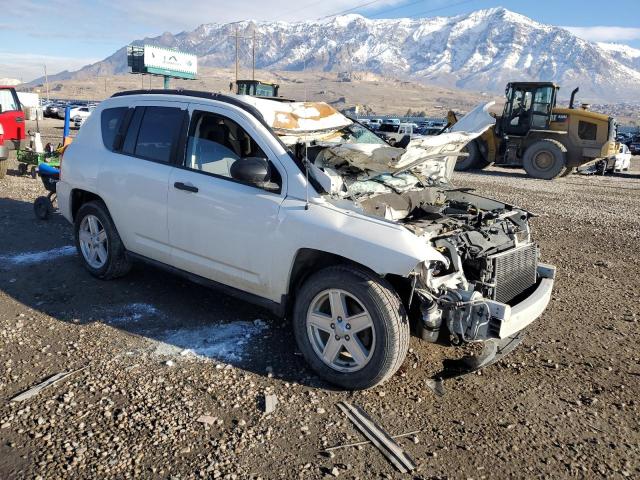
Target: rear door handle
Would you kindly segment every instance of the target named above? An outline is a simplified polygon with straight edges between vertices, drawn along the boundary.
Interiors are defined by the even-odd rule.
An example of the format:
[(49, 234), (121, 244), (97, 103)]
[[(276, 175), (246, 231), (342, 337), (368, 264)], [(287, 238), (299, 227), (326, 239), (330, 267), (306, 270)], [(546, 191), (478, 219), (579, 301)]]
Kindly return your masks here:
[(193, 185), (189, 183), (177, 182), (174, 183), (174, 188), (194, 193), (198, 193), (199, 189)]

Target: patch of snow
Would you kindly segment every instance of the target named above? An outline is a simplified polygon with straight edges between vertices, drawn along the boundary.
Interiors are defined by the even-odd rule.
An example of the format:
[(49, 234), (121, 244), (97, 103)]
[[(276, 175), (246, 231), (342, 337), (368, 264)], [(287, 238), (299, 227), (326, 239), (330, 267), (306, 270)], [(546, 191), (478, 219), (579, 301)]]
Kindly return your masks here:
[(636, 49), (627, 45), (617, 43), (613, 43), (597, 42), (597, 45), (601, 48), (609, 52), (615, 52), (622, 53), (632, 58), (636, 58), (640, 57), (640, 49)]
[(136, 323), (143, 319), (161, 315), (158, 309), (154, 305), (143, 303), (133, 303), (120, 308), (110, 316), (106, 317), (106, 322), (110, 324), (114, 324), (118, 325)]
[(26, 252), (9, 255), (4, 255), (0, 256), (0, 263), (5, 262), (14, 265), (30, 265), (53, 260), (58, 258), (75, 254), (76, 250), (75, 246), (65, 246), (44, 251)]
[(226, 362), (242, 360), (244, 354), (251, 340), (257, 336), (263, 334), (268, 327), (261, 319), (253, 322), (240, 321), (223, 324), (216, 324), (199, 327), (171, 330), (162, 335), (155, 351), (156, 355), (175, 356), (189, 356), (201, 358), (210, 358)]

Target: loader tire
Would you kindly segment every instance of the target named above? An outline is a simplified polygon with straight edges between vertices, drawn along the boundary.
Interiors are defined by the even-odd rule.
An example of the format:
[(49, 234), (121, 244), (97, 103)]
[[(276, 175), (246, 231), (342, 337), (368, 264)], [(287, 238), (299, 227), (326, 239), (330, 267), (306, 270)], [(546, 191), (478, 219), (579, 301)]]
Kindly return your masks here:
[(458, 157), (455, 167), (455, 171), (466, 171), (472, 169), (484, 168), (486, 164), (475, 139), (466, 145), (460, 152), (468, 153), (468, 156), (462, 157)]
[(542, 139), (529, 146), (525, 152), (523, 158), (523, 166), (528, 175), (534, 178), (549, 180), (554, 179), (565, 174), (567, 170), (566, 160), (567, 150), (560, 142), (552, 139)]

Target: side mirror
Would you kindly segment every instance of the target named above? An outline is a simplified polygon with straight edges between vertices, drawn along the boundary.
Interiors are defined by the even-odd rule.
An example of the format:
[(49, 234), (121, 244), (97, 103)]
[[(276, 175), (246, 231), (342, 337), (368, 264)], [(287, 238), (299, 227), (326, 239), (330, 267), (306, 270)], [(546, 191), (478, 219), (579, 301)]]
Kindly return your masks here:
[(260, 186), (269, 182), (271, 177), (270, 165), (267, 159), (258, 157), (246, 157), (234, 161), (230, 168), (230, 173), (232, 178), (239, 181)]

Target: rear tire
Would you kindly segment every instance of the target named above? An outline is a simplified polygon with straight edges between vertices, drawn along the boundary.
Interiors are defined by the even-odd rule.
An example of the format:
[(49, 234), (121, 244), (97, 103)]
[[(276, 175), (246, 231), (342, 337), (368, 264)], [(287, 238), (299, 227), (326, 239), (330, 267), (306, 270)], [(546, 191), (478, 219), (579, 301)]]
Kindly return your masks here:
[(523, 166), (528, 175), (534, 178), (550, 180), (563, 175), (567, 171), (566, 160), (567, 149), (559, 142), (551, 139), (543, 139), (534, 143), (527, 148), (523, 157)]
[[(374, 274), (360, 268), (345, 265), (326, 268), (312, 275), (302, 286), (296, 296), (293, 317), (293, 326), (297, 344), (311, 368), (323, 379), (340, 387), (351, 390), (366, 389), (382, 383), (394, 374), (405, 359), (409, 343), (409, 320), (400, 299), (388, 282)], [(343, 306), (342, 310), (333, 307), (334, 304)], [(344, 312), (344, 318), (340, 318), (340, 311)], [(334, 298), (341, 299), (335, 303)]]
[(109, 280), (126, 275), (131, 267), (131, 262), (127, 257), (125, 248), (105, 205), (99, 201), (94, 201), (83, 204), (78, 211), (74, 223), (74, 233), (76, 248), (84, 266), (93, 276), (105, 280)]

